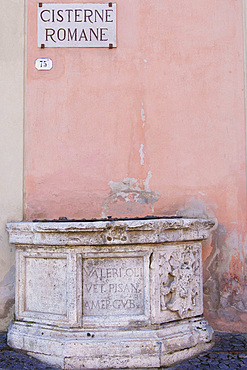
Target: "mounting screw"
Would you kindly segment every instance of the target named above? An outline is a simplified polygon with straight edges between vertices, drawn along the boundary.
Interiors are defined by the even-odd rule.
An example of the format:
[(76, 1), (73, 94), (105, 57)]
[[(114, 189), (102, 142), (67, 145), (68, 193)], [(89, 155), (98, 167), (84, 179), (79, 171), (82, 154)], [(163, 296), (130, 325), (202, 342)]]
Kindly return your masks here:
[(41, 47), (42, 49), (45, 48), (45, 44), (41, 44)]
[(42, 7), (42, 3), (39, 3), (39, 7)]
[(111, 42), (109, 45), (109, 49), (113, 49), (113, 44)]

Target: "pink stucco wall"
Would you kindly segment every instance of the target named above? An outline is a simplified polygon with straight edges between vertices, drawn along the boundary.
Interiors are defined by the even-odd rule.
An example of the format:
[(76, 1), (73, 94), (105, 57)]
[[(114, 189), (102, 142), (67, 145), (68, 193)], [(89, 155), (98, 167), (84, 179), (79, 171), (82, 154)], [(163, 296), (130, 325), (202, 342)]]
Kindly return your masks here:
[[(206, 315), (215, 329), (226, 330), (247, 330), (247, 292), (245, 287), (246, 185), (244, 98), (242, 20), (242, 0), (117, 0), (117, 29), (118, 47), (114, 49), (74, 48), (38, 49), (36, 38), (36, 0), (28, 0), (27, 53), (26, 201), (26, 220), (63, 217), (84, 218), (115, 216), (175, 215), (211, 217), (217, 218), (218, 225), (204, 249), (204, 300)], [(40, 57), (51, 57), (54, 66), (51, 71), (37, 71), (34, 66), (34, 60)], [(59, 0), (65, 3), (69, 0)]]

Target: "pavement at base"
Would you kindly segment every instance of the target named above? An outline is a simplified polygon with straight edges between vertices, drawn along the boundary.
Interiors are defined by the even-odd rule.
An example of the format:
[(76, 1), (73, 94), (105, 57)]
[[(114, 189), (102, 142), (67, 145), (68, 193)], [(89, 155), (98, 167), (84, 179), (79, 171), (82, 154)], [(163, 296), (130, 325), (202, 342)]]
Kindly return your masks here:
[[(215, 369), (233, 369), (231, 370), (240, 369), (247, 369), (247, 334), (215, 332), (215, 346), (210, 351), (202, 353), (197, 356), (168, 368), (174, 370)], [(6, 339), (6, 332), (0, 332), (0, 369), (7, 370), (54, 370), (58, 368), (49, 366), (27, 355), (24, 351), (14, 350), (7, 346)]]

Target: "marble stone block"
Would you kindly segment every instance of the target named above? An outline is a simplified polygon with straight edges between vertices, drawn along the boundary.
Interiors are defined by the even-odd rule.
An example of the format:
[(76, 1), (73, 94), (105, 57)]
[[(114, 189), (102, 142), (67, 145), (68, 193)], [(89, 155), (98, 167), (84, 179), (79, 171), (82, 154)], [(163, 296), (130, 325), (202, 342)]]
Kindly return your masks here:
[(209, 231), (215, 223), (210, 220), (175, 218), (149, 218), (133, 220), (68, 222), (31, 222), (11, 223), (7, 225), (10, 240), (16, 247), (16, 306), (15, 319), (8, 330), (8, 343), (11, 347), (26, 350), (30, 354), (50, 364), (66, 369), (151, 368), (168, 366), (210, 348), (213, 344), (213, 331), (203, 316), (201, 241), (208, 237)]

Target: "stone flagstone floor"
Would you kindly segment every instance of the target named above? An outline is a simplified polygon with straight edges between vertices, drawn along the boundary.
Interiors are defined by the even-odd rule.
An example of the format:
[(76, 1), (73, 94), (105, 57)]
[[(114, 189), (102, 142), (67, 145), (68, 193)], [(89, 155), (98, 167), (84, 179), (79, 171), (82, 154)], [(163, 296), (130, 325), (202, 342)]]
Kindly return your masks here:
[[(247, 369), (247, 334), (238, 334), (215, 332), (215, 345), (213, 349), (191, 359), (170, 367), (170, 369), (177, 370), (212, 369), (233, 369), (231, 370), (240, 369)], [(56, 368), (48, 366), (37, 360), (27, 355), (22, 351), (15, 351), (8, 347), (6, 341), (6, 332), (0, 332), (0, 369), (7, 370), (55, 370)]]

